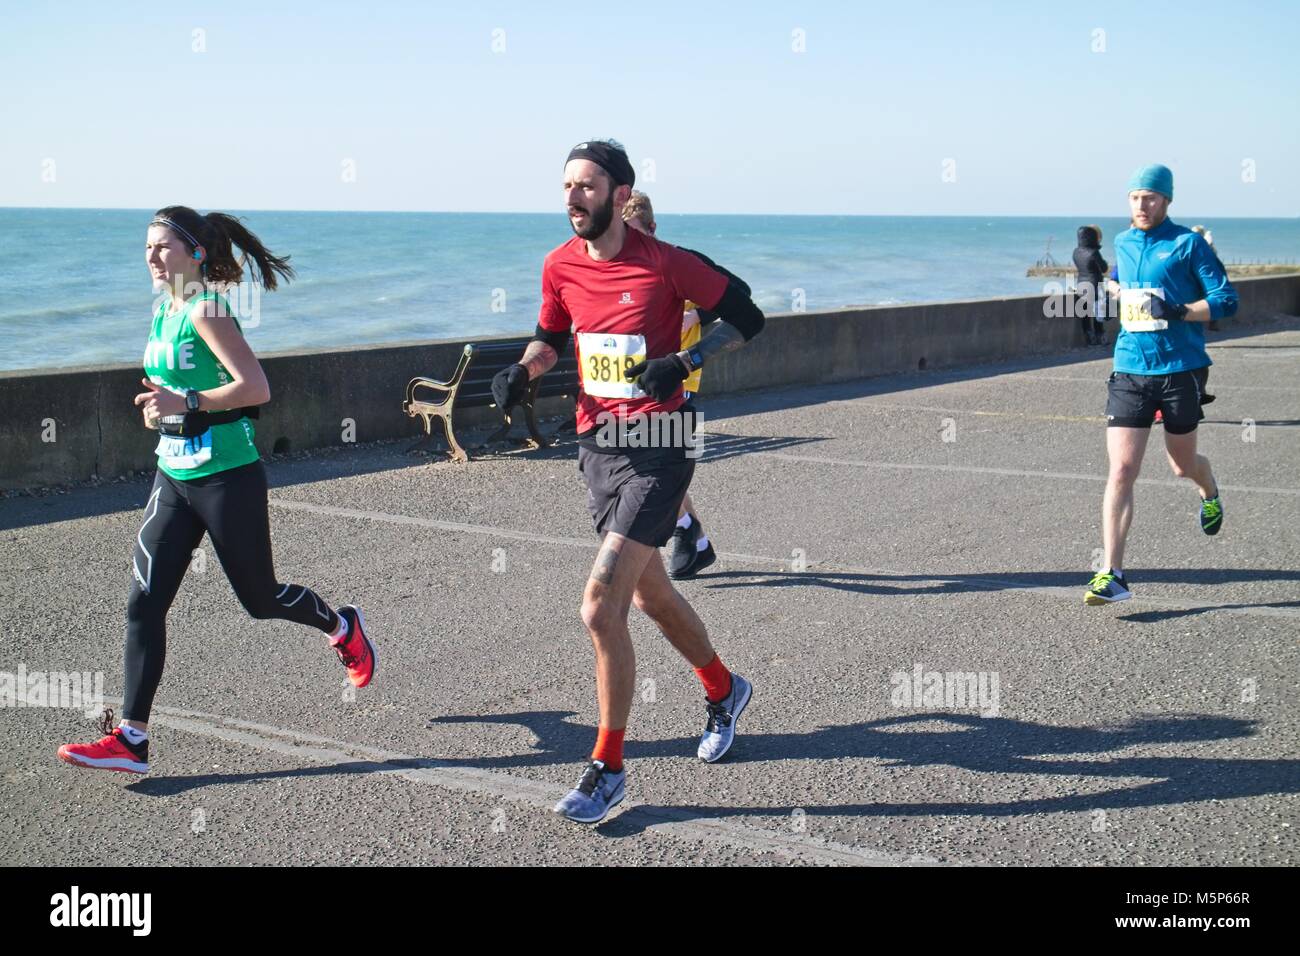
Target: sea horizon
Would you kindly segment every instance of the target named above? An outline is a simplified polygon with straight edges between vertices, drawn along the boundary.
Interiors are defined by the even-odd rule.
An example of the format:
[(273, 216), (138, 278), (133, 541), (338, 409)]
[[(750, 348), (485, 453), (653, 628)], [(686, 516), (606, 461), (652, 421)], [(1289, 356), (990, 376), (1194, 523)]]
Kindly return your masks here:
[[(1103, 213), (1050, 212), (1029, 214), (1019, 213), (963, 213), (943, 214), (863, 213), (665, 212), (656, 211), (656, 218), (675, 216), (697, 216), (751, 218), (863, 218), (886, 219), (1004, 219), (1115, 218), (1115, 212)], [(219, 211), (237, 210), (240, 214), (261, 212), (280, 213), (415, 215), (475, 215), (490, 216), (531, 215), (565, 215), (562, 208), (543, 210), (457, 210), (435, 209), (330, 209), (239, 206)], [(0, 204), (0, 210), (59, 211), (130, 211), (152, 213), (154, 208), (137, 206), (33, 206)], [(1220, 219), (1274, 221), (1300, 221), (1300, 214), (1289, 216), (1262, 216), (1198, 213), (1190, 216), (1170, 214), (1171, 219), (1193, 222), (1202, 219)], [(202, 210), (207, 207), (193, 207)]]
[[(263, 210), (229, 208), (278, 255), (289, 255), (298, 277), (281, 290), (263, 295), (258, 312), (243, 328), (255, 351), (277, 351), (531, 332), (539, 310), (541, 265), (546, 254), (573, 237), (563, 210), (515, 213)], [(657, 213), (659, 239), (704, 253), (748, 281), (758, 307), (772, 313), (984, 299), (1040, 293), (1068, 282), (1067, 278), (1028, 278), (1025, 271), (1047, 256), (1068, 267), (1078, 226), (1097, 223), (1104, 232), (1103, 255), (1112, 259), (1111, 240), (1129, 224), (1120, 216), (988, 216)], [(156, 294), (144, 262), (144, 230), (152, 210), (135, 207), (0, 207), (0, 370), (38, 369), (135, 362), (142, 354)], [(1209, 225), (1224, 262), (1300, 262), (1300, 218), (1174, 216), (1175, 222)]]

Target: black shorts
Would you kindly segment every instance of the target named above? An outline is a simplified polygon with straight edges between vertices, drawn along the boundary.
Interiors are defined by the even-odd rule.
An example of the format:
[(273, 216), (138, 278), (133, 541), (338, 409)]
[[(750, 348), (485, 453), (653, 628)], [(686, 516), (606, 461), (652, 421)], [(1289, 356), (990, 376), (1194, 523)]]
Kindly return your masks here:
[(580, 444), (578, 455), (578, 468), (588, 488), (588, 506), (598, 534), (616, 533), (651, 547), (663, 547), (671, 537), (678, 518), (679, 509), (693, 475), (695, 460), (683, 456), (680, 450), (655, 448), (631, 449), (614, 452), (595, 451)]
[(1161, 411), (1164, 428), (1168, 434), (1185, 434), (1194, 431), (1204, 415), (1201, 409), (1201, 396), (1209, 369), (1205, 368), (1164, 375), (1141, 375), (1113, 372), (1108, 381), (1107, 419), (1109, 427), (1151, 428), (1157, 410)]

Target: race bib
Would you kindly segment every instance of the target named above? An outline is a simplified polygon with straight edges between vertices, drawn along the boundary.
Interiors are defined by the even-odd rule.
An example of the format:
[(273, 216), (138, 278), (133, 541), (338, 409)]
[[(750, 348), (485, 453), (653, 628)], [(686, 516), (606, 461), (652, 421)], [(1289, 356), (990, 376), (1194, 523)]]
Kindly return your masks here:
[(1151, 313), (1149, 303), (1152, 298), (1163, 298), (1163, 291), (1158, 289), (1122, 289), (1120, 295), (1120, 317), (1123, 328), (1129, 332), (1149, 332), (1168, 329), (1168, 320), (1155, 318)]
[(635, 383), (626, 379), (626, 371), (646, 359), (646, 344), (644, 336), (609, 333), (578, 333), (583, 389), (587, 394), (600, 397), (622, 399), (644, 398), (647, 394)]
[(162, 435), (156, 450), (161, 463), (174, 470), (187, 470), (197, 468), (210, 461), (212, 456), (212, 431), (210, 428), (201, 435), (188, 438)]

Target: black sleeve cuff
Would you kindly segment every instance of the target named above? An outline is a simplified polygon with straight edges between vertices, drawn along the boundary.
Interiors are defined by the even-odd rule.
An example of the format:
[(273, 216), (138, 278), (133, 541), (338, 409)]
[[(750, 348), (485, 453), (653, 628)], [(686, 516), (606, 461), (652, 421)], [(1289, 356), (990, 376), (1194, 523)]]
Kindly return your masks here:
[(706, 317), (719, 318), (738, 329), (747, 341), (751, 340), (764, 328), (765, 316), (751, 300), (747, 291), (737, 281), (730, 281), (722, 297), (712, 310), (699, 309), (703, 324)]
[(544, 329), (539, 323), (536, 327), (532, 340), (542, 342), (552, 347), (558, 356), (563, 354), (568, 344), (570, 331), (557, 332)]

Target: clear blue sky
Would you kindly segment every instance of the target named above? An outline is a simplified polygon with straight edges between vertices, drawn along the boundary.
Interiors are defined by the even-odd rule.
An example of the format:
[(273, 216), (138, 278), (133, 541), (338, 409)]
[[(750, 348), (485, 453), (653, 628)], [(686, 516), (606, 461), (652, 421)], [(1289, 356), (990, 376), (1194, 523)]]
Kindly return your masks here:
[[(613, 136), (624, 142), (640, 172), (653, 160), (655, 178), (644, 185), (664, 212), (952, 215), (1122, 214), (1125, 181), (1136, 164), (1161, 160), (1176, 170), (1176, 210), (1201, 216), (1295, 216), (1300, 214), (1300, 16), (1291, 2), (1051, 3), (773, 3), (652, 2), (615, 4), (314, 2), (101, 3), (6, 4), (0, 49), (0, 206), (154, 207), (179, 202), (202, 208), (551, 211), (560, 207), (560, 170), (568, 148), (586, 137)], [(806, 52), (792, 50), (796, 29), (806, 32)], [(355, 163), (355, 182), (343, 182), (344, 161)], [(1104, 30), (1105, 52), (1093, 52), (1096, 29)], [(1253, 161), (1255, 182), (1242, 182), (1246, 160)], [(192, 49), (201, 28), (206, 52)], [(956, 181), (942, 181), (948, 159)]]

